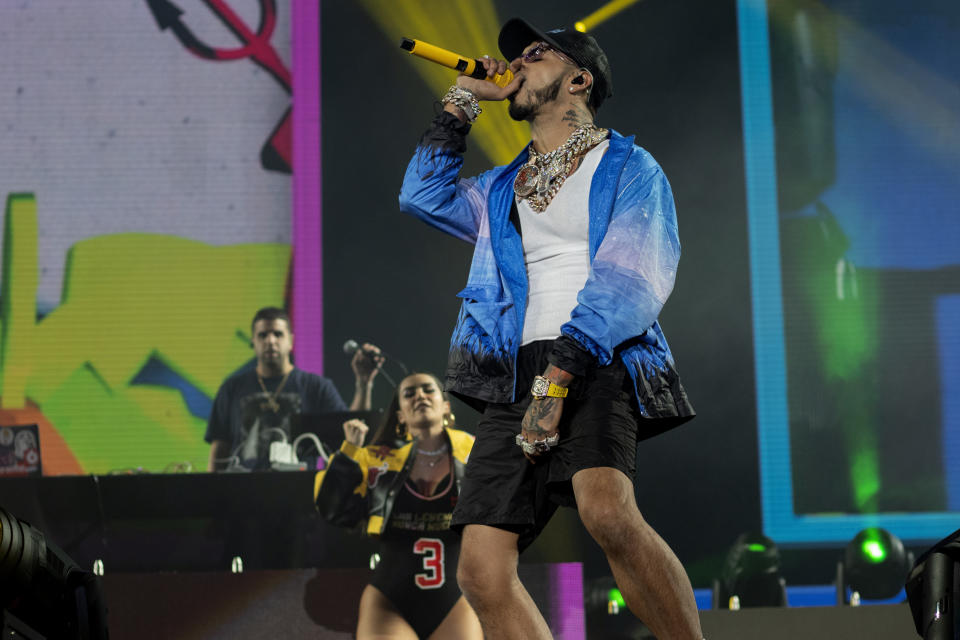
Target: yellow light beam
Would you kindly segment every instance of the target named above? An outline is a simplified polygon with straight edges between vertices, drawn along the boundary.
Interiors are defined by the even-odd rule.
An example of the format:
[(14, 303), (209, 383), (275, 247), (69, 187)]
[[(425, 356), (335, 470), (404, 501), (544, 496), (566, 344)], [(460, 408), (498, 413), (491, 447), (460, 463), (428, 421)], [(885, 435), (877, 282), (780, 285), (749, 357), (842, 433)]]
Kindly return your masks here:
[[(422, 5), (394, 0), (361, 0), (361, 5), (389, 40), (393, 48), (402, 37), (415, 38), (477, 58), (485, 54), (500, 58), (497, 44), (500, 23), (491, 0), (450, 0)], [(506, 102), (483, 102), (483, 112), (474, 125), (471, 140), (494, 164), (505, 164), (512, 160), (529, 140), (529, 130), (526, 123), (517, 123), (508, 116)], [(428, 61), (408, 56), (411, 67), (427, 85), (438, 100), (456, 80), (456, 72)], [(424, 114), (426, 124), (430, 115), (429, 111)], [(404, 55), (398, 48), (396, 55)]]
[(593, 29), (600, 24), (608, 20), (619, 13), (641, 0), (612, 0), (584, 18), (576, 22), (574, 26), (577, 31), (586, 32)]

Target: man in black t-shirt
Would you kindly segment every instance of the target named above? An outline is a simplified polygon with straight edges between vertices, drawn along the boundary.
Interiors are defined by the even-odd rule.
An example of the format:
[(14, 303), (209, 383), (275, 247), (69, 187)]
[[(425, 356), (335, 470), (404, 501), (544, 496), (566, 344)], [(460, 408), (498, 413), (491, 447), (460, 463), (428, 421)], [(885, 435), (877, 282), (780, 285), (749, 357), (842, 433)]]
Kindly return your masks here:
[(256, 356), (256, 366), (244, 367), (226, 379), (218, 390), (208, 424), (205, 439), (211, 446), (208, 470), (213, 471), (237, 466), (249, 469), (267, 468), (269, 461), (269, 447), (271, 442), (289, 438), (291, 431), (290, 418), (296, 414), (370, 409), (373, 380), (383, 360), (376, 345), (366, 344), (357, 351), (351, 363), (355, 376), (355, 393), (349, 409), (330, 380), (294, 367), (290, 358), (293, 342), (288, 315), (281, 308), (267, 307), (257, 311), (252, 323), (252, 343)]

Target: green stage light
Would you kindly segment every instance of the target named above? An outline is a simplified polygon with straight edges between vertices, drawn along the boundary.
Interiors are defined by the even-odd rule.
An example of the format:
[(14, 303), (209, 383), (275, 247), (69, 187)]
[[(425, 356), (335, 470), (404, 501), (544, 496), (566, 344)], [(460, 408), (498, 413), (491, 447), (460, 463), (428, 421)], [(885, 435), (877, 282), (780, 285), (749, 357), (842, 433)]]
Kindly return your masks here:
[(626, 607), (625, 602), (619, 589), (617, 588), (611, 588), (608, 593), (608, 603), (616, 603), (617, 607), (621, 609)]
[(876, 563), (882, 562), (887, 556), (887, 550), (879, 540), (867, 540), (862, 543), (861, 549), (866, 558), (870, 561)]
[(767, 550), (767, 546), (759, 543), (752, 543), (747, 546), (747, 550), (754, 552), (761, 553)]
[(899, 538), (887, 530), (875, 527), (862, 529), (847, 545), (842, 559), (838, 563), (835, 583), (837, 591), (837, 605), (843, 605), (859, 599), (874, 600), (883, 600), (895, 597), (903, 586), (908, 573), (913, 564), (913, 554), (909, 552)]

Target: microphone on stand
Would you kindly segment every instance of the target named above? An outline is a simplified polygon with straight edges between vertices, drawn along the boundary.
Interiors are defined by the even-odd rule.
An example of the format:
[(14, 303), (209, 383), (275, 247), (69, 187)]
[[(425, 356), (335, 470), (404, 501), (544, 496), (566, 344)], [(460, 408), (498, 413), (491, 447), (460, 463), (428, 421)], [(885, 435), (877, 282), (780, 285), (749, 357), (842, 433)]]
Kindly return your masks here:
[(408, 38), (401, 38), (400, 47), (414, 55), (458, 71), (474, 78), (483, 79), (493, 82), (498, 86), (505, 87), (513, 80), (513, 73), (508, 69), (502, 74), (496, 74), (490, 78), (486, 74), (486, 69), (480, 61), (472, 58), (466, 57), (419, 40)]
[[(385, 359), (389, 358), (398, 365), (406, 376), (408, 372), (407, 367), (400, 361), (394, 358), (381, 350), (379, 353), (372, 351), (364, 350), (356, 340), (349, 339), (344, 342), (342, 349), (345, 355), (352, 358), (356, 352), (360, 351), (364, 357), (373, 358), (379, 356)], [(396, 388), (397, 384), (383, 368), (381, 364), (377, 369), (391, 385)]]
[[(352, 357), (356, 352), (356, 351), (360, 350), (360, 346), (358, 342), (352, 339), (347, 339), (344, 343), (342, 348), (345, 355)], [(378, 355), (374, 352), (368, 352), (364, 351), (364, 353), (373, 356)], [(386, 354), (382, 353), (378, 354), (386, 357)]]

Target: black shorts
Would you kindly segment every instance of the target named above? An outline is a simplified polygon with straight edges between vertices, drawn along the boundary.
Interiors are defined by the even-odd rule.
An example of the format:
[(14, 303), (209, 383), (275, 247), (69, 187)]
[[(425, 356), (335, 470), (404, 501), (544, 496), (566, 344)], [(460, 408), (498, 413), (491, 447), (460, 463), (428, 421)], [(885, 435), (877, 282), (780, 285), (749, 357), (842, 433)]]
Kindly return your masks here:
[(576, 472), (586, 468), (609, 467), (620, 470), (632, 480), (635, 473), (638, 422), (631, 378), (618, 358), (610, 366), (596, 368), (572, 386), (570, 395), (564, 400), (559, 428), (560, 442), (533, 465), (525, 457), (514, 439), (521, 429), (521, 420), (532, 398), (528, 390), (534, 376), (543, 373), (553, 341), (535, 342), (520, 348), (517, 364), (519, 401), (511, 404), (489, 404), (477, 429), (477, 438), (471, 451), (461, 492), (450, 527), (461, 531), (466, 524), (484, 524), (520, 533), (519, 546), (521, 552), (539, 535), (559, 505), (576, 507), (571, 480)]

